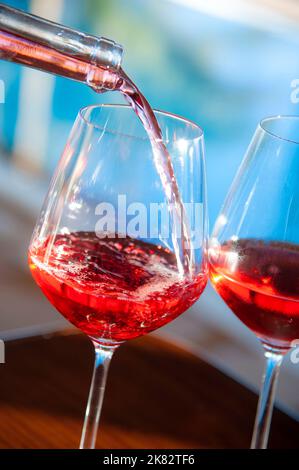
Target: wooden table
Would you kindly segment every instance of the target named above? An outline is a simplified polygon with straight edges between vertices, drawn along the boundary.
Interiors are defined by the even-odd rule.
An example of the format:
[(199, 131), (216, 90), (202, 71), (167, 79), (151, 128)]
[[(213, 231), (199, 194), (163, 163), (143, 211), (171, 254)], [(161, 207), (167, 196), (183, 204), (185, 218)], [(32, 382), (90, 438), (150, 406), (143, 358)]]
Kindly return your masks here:
[[(97, 446), (105, 448), (245, 448), (249, 446), (257, 400), (254, 394), (233, 380), (196, 357), (172, 345), (152, 337), (147, 337), (124, 344), (116, 353), (111, 366)], [(90, 342), (82, 335), (60, 335), (55, 337), (27, 339), (6, 344), (6, 364), (0, 366), (0, 448), (74, 448), (78, 446), (92, 369), (93, 351)], [(277, 410), (274, 414), (270, 447), (281, 448), (299, 447), (299, 423)]]

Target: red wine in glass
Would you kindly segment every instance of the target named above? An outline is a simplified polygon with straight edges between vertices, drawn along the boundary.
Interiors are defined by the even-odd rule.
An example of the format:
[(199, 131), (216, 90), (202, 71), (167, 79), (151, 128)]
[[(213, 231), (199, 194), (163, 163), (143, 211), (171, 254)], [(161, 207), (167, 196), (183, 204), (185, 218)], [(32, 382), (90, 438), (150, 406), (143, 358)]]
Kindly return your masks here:
[[(161, 157), (161, 141), (154, 142), (144, 134), (136, 117), (128, 105), (101, 105), (84, 108), (79, 113), (52, 181), (33, 235), (29, 250), (29, 263), (34, 279), (57, 310), (92, 339), (96, 354), (95, 367), (80, 445), (81, 448), (94, 448), (109, 363), (114, 351), (123, 341), (143, 335), (168, 323), (189, 308), (199, 297), (205, 286), (207, 278), (206, 241), (206, 215), (202, 131), (198, 126), (181, 118), (160, 112), (154, 114), (166, 135), (173, 153), (180, 192), (193, 202), (200, 211), (194, 233), (194, 242), (188, 246), (192, 269), (181, 269), (181, 252), (176, 249), (181, 243), (171, 219), (169, 202), (175, 199), (161, 171), (157, 171), (157, 157)], [(124, 196), (127, 202), (125, 208), (119, 207)], [(176, 145), (182, 137), (187, 145)]]
[[(67, 235), (57, 234), (54, 240), (50, 237), (41, 243), (37, 240), (31, 247), (29, 253), (29, 264), (33, 277), (46, 296), (61, 314), (88, 335), (106, 342), (119, 342), (143, 335), (168, 323), (190, 307), (199, 297), (207, 282), (207, 273), (200, 273), (191, 279), (181, 278), (178, 274), (175, 255), (168, 249), (128, 237), (100, 238), (93, 232), (75, 232)], [(49, 258), (46, 253), (50, 246)]]
[(252, 330), (266, 343), (283, 348), (288, 348), (293, 340), (299, 337), (299, 246), (280, 242), (266, 242), (254, 239), (242, 239), (235, 242), (229, 241), (216, 250), (211, 250), (210, 265), (211, 280), (216, 290), (235, 314)]
[(272, 413), (280, 368), (283, 359), (295, 344), (299, 336), (299, 237), (298, 184), (299, 118), (295, 116), (280, 116), (267, 117), (259, 123), (214, 226), (209, 244), (209, 256), (211, 280), (216, 290), (239, 319), (255, 333), (263, 347), (266, 365), (258, 405), (251, 444), (251, 449), (266, 448), (268, 443)]

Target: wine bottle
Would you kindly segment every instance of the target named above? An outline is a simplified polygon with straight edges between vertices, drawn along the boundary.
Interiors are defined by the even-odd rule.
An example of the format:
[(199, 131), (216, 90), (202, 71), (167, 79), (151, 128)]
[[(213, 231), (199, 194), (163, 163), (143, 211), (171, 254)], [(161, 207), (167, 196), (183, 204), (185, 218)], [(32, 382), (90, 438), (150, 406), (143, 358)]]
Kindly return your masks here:
[(111, 90), (117, 88), (119, 79), (117, 72), (120, 68), (123, 54), (122, 46), (107, 38), (90, 35), (8, 6), (0, 3), (0, 58), (6, 60), (26, 65), (44, 71), (63, 76), (86, 83), (98, 91)]

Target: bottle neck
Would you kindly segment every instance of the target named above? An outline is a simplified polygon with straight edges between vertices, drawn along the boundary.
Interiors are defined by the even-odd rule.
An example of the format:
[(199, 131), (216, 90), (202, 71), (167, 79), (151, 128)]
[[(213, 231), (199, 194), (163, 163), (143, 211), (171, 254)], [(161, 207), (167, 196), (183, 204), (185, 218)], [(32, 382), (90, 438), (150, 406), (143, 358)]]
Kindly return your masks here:
[[(93, 67), (97, 67), (111, 71), (111, 78), (120, 67), (123, 54), (123, 47), (111, 40), (101, 37), (92, 36), (16, 9), (0, 4), (0, 29), (1, 33), (0, 50), (0, 58), (28, 65), (43, 70), (75, 79), (81, 81), (85, 81), (84, 74), (94, 75)], [(113, 83), (108, 78), (108, 86), (103, 82), (103, 88), (113, 89)], [(83, 63), (88, 64), (92, 67), (87, 70)], [(96, 74), (99, 80), (101, 75)], [(107, 82), (107, 72), (105, 76)]]
[(113, 90), (119, 88), (120, 79), (117, 70), (95, 65), (73, 57), (67, 56), (55, 50), (42, 45), (38, 45), (28, 40), (12, 34), (4, 32), (0, 30), (0, 58), (16, 63), (21, 64), (46, 72), (72, 79), (86, 84), (98, 92), (109, 90)]

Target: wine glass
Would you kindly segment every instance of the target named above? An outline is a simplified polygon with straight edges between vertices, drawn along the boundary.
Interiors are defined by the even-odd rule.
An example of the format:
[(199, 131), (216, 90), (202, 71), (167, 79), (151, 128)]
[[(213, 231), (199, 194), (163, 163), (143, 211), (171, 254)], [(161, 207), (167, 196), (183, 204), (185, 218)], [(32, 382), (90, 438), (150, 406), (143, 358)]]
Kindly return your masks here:
[(253, 331), (262, 343), (266, 360), (266, 368), (260, 395), (251, 448), (266, 448), (268, 439), (278, 374), (283, 357), (292, 348), (292, 341), (299, 338), (299, 189), (298, 181), (299, 161), (299, 117), (285, 116), (264, 118), (258, 126), (216, 222), (209, 244), (210, 275), (214, 288), (242, 322)]
[[(95, 364), (81, 440), (80, 448), (94, 448), (108, 368), (113, 352), (125, 341), (148, 333), (168, 323), (189, 308), (199, 297), (207, 282), (207, 270), (206, 245), (207, 241), (206, 196), (202, 130), (191, 122), (177, 116), (155, 111), (172, 162), (184, 209), (179, 222), (174, 216), (178, 212), (171, 209), (161, 173), (161, 155), (157, 166), (157, 155), (153, 156), (153, 146), (143, 127), (129, 106), (119, 105), (100, 105), (83, 108), (79, 113), (54, 176), (32, 238), (29, 250), (29, 264), (34, 279), (48, 299), (64, 317), (90, 337), (95, 347)], [(192, 261), (192, 266), (182, 272), (183, 261), (174, 248), (174, 244), (182, 246), (179, 227), (183, 219), (188, 227), (189, 243), (184, 252)], [(176, 226), (177, 239), (172, 238)]]

